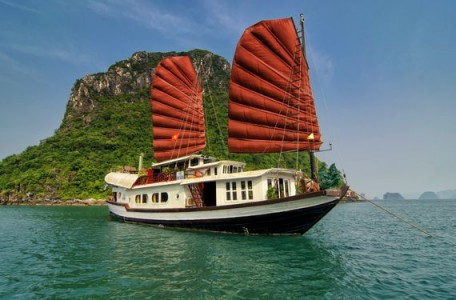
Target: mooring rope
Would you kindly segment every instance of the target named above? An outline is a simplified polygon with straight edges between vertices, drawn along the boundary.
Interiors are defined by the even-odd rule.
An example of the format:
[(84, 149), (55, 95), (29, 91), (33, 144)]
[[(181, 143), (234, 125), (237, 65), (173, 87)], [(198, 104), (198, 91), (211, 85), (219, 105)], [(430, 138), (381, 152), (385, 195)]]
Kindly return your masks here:
[(403, 222), (416, 229), (422, 233), (429, 237), (432, 237), (432, 235), (417, 225), (396, 214), (380, 205), (366, 198), (361, 196), (361, 199), (366, 201), (370, 203), (380, 209), (384, 211), (398, 219)]

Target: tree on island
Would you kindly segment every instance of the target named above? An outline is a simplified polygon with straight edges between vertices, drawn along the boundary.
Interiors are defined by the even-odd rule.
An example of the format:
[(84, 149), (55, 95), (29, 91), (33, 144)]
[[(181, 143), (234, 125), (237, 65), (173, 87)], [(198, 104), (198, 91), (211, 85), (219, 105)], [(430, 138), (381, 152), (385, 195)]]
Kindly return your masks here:
[(341, 187), (344, 183), (343, 178), (340, 171), (337, 169), (334, 163), (330, 165), (329, 170), (326, 163), (320, 161), (320, 165), (318, 171), (318, 176), (320, 184), (321, 189), (327, 189), (333, 187)]

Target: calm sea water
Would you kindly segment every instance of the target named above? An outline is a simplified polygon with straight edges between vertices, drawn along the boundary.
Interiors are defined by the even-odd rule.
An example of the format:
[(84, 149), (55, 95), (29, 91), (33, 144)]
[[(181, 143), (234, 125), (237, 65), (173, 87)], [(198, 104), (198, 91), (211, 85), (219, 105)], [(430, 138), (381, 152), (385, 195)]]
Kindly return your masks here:
[(280, 237), (246, 236), (175, 231), (110, 221), (106, 207), (0, 207), (0, 299), (57, 298), (202, 299), (450, 299), (456, 298), (456, 200), (417, 201), (381, 201), (377, 202), (422, 227), (434, 236), (428, 237), (404, 224), (368, 203), (341, 203), (318, 224), (302, 237)]

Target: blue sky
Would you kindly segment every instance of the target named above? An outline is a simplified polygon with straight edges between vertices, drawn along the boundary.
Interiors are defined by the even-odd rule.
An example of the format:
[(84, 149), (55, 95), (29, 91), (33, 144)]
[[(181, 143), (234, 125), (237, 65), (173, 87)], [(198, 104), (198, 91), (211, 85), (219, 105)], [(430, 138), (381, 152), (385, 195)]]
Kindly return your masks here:
[(333, 144), (333, 151), (317, 154), (321, 159), (329, 163), (333, 162), (346, 173), (350, 185), (357, 191), (366, 193), (370, 197), (381, 196), (388, 191), (416, 195), (426, 191), (456, 189), (456, 161), (454, 153), (456, 148), (456, 17), (456, 0), (373, 0), (323, 1), (319, 0), (293, 1), (252, 0), (148, 1), (93, 0), (67, 1), (62, 0), (30, 1), (0, 0), (0, 159), (18, 153), (52, 135), (62, 120), (73, 83), (88, 74), (106, 71), (111, 64), (129, 57), (136, 51), (185, 51), (197, 48), (209, 50), (231, 61), (237, 41), (245, 28), (263, 19), (293, 17), (297, 21), (301, 12), (305, 13), (307, 48), (312, 83), (324, 141)]

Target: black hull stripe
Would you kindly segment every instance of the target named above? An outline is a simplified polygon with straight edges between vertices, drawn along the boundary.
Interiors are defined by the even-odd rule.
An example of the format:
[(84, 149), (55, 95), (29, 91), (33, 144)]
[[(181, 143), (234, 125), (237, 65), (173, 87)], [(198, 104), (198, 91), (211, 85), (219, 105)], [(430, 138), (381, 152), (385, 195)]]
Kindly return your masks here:
[(185, 220), (174, 221), (164, 220), (150, 220), (138, 218), (134, 218), (119, 216), (111, 212), (111, 215), (116, 219), (123, 221), (148, 224), (174, 228), (222, 232), (258, 234), (302, 234), (306, 232), (335, 206), (340, 201), (338, 199), (316, 206), (308, 208), (302, 208), (285, 212), (273, 213), (269, 214), (245, 217), (238, 217), (226, 219)]

